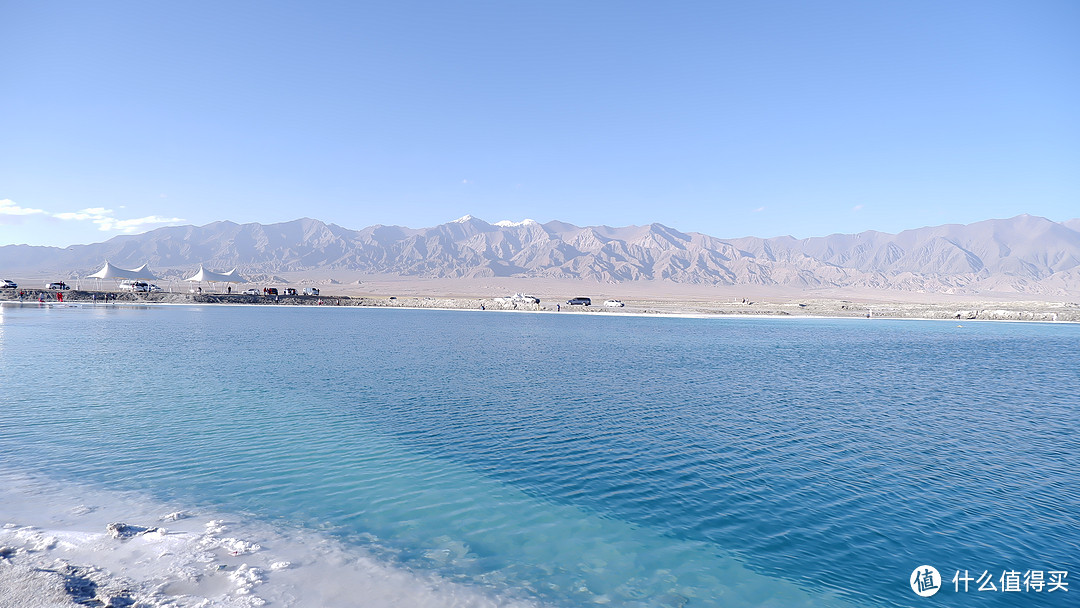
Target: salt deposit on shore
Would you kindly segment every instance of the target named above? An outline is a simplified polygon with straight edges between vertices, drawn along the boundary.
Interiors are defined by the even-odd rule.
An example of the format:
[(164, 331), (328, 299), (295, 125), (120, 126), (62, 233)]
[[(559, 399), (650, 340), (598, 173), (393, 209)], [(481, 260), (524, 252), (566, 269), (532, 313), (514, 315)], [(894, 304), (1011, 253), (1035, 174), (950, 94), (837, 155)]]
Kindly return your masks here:
[(262, 605), (344, 607), (358, 605), (415, 607), (454, 606), (473, 607), (530, 605), (499, 596), (494, 590), (472, 588), (401, 568), (316, 533), (252, 522), (247, 518), (200, 511), (180, 511), (130, 492), (111, 492), (58, 484), (9, 472), (0, 472), (0, 606), (7, 608), (65, 608), (83, 605), (186, 608), (195, 607), (249, 608)]

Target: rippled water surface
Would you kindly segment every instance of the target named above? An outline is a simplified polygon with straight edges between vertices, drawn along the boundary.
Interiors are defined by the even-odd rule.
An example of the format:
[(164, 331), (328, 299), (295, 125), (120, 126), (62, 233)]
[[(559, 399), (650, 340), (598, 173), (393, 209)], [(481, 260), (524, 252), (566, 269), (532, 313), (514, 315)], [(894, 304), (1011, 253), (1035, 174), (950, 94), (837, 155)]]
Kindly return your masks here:
[(7, 465), (59, 479), (139, 490), (152, 496), (247, 512), (270, 521), (306, 526), (378, 552), (395, 565), (554, 605), (677, 606), (888, 606), (953, 605), (1068, 605), (1080, 588), (1061, 594), (952, 593), (952, 582), (936, 599), (920, 600), (907, 585), (917, 565), (934, 564), (947, 579), (960, 570), (1068, 570), (1080, 582), (1080, 325), (843, 320), (660, 319), (619, 316), (256, 307), (70, 308), (4, 307), (0, 313), (0, 450)]

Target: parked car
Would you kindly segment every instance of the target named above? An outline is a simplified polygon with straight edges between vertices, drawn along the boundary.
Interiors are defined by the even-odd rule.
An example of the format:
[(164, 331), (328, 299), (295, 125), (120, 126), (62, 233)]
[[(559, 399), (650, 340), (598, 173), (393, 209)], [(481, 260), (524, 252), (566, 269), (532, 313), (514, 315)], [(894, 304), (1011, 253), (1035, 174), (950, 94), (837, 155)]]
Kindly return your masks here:
[(266, 291), (266, 295), (271, 296), (275, 296), (279, 295), (278, 289), (276, 288), (267, 288)]
[(0, 288), (11, 289), (17, 289), (18, 285), (10, 279), (4, 279), (0, 285)]
[(134, 280), (125, 280), (120, 282), (118, 289), (121, 291), (142, 292), (150, 292), (150, 284), (145, 282)]
[(259, 290), (255, 288), (251, 288), (242, 292), (243, 295), (256, 295), (256, 296), (261, 294), (260, 290)]
[(317, 288), (312, 287), (308, 287), (303, 290), (303, 295), (308, 296), (319, 296), (321, 291)]
[(146, 291), (152, 292), (156, 292), (163, 291), (163, 289), (155, 284), (149, 284), (148, 290)]
[(605, 301), (604, 305), (608, 307), (624, 307), (624, 303), (619, 300), (610, 299), (610, 300)]
[(506, 296), (494, 298), (496, 302), (511, 304), (521, 303), (534, 304), (540, 304), (540, 299), (533, 296), (518, 293), (510, 296)]
[(282, 295), (289, 296), (294, 296), (298, 295), (296, 289), (294, 288), (283, 288), (282, 293)]
[(61, 281), (56, 282), (51, 282), (46, 284), (46, 290), (67, 290), (71, 288)]
[(576, 305), (591, 306), (591, 298), (585, 297), (576, 297), (571, 299), (566, 302), (567, 305)]

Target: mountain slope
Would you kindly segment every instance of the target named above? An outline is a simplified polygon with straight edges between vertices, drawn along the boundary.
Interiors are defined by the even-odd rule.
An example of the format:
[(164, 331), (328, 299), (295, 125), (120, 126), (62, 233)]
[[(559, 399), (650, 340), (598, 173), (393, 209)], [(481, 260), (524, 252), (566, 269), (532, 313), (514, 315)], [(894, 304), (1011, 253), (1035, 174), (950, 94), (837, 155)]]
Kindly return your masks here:
[(1008, 219), (922, 228), (890, 234), (873, 231), (800, 239), (790, 237), (722, 239), (698, 233), (685, 233), (660, 224), (620, 227), (575, 225), (557, 221), (542, 224), (532, 221), (490, 223), (471, 216), (422, 230), (382, 225), (353, 230), (307, 218), (271, 225), (217, 222), (203, 226), (166, 227), (139, 235), (114, 237), (106, 242), (65, 248), (0, 246), (0, 265), (7, 273), (44, 272), (84, 276), (106, 260), (129, 268), (148, 262), (152, 268), (170, 275), (184, 274), (200, 264), (222, 270), (235, 267), (247, 274), (316, 270), (344, 270), (418, 277), (546, 277), (611, 282), (650, 280), (719, 285), (779, 285), (799, 287), (861, 287), (927, 291), (1000, 291), (1065, 294), (1080, 293), (1080, 220), (1058, 223), (1039, 217), (1024, 215)]

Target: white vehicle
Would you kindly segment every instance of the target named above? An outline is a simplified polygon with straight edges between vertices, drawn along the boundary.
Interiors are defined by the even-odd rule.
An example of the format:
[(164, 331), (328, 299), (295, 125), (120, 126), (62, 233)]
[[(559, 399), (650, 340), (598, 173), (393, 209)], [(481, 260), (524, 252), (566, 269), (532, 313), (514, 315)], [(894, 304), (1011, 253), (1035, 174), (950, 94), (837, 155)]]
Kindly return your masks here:
[(9, 279), (4, 279), (0, 284), (0, 288), (11, 289), (15, 289), (19, 286), (16, 283)]
[(511, 296), (508, 296), (495, 298), (495, 302), (510, 303), (519, 303), (538, 304), (540, 303), (540, 299), (530, 295), (517, 293)]
[(626, 305), (621, 301), (612, 299), (605, 301), (604, 305), (608, 307), (623, 307)]
[(120, 282), (118, 289), (121, 291), (142, 292), (149, 292), (151, 288), (150, 284), (145, 282), (134, 280), (125, 280)]
[(319, 296), (320, 292), (318, 288), (310, 287), (303, 289), (303, 295), (308, 296)]
[(245, 295), (261, 295), (261, 293), (258, 289), (254, 288), (250, 288), (242, 292), (244, 296)]
[(45, 288), (48, 290), (66, 290), (71, 288), (62, 281), (57, 282), (53, 282), (47, 283)]

